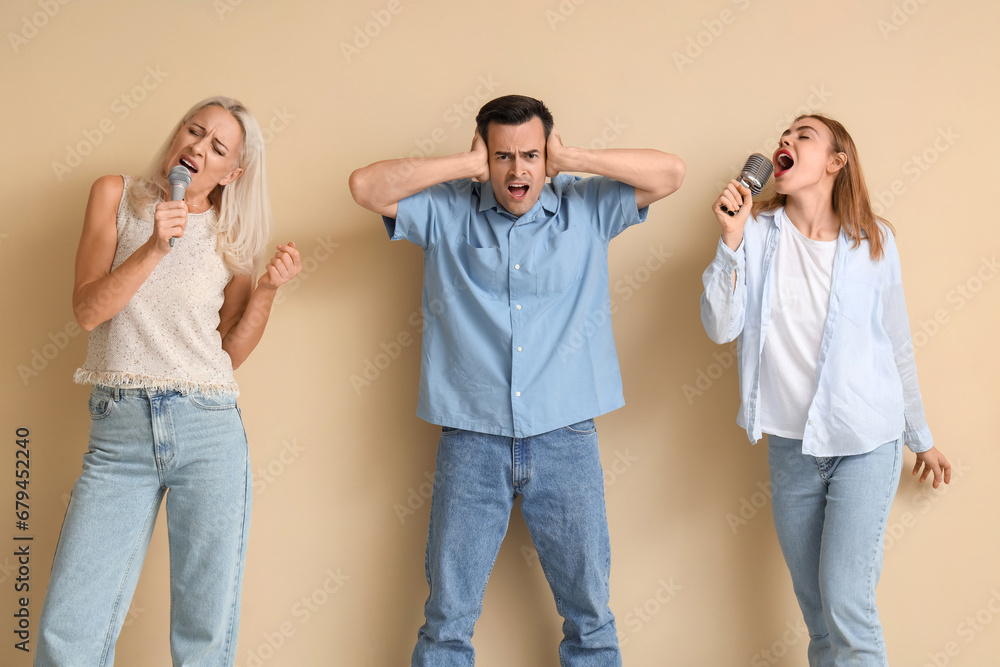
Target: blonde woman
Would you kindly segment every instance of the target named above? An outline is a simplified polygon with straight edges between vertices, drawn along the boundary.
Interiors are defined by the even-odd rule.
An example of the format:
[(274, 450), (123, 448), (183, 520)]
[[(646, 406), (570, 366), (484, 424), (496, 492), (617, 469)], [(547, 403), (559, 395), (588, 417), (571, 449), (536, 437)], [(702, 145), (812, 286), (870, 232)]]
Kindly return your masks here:
[[(202, 101), (186, 113), (143, 177), (104, 176), (91, 189), (76, 261), (73, 308), (80, 325), (91, 333), (86, 361), (76, 374), (76, 382), (92, 384), (90, 442), (62, 527), (40, 625), (36, 665), (112, 665), (117, 638), (129, 607), (161, 500), (166, 497), (171, 576), (171, 651), (174, 665), (230, 665), (234, 663), (252, 491), (247, 443), (236, 399), (238, 391), (233, 372), (246, 359), (262, 336), (277, 289), (297, 274), (302, 264), (293, 243), (279, 246), (258, 280), (254, 279), (265, 253), (271, 220), (261, 132), (256, 119), (235, 99), (216, 97)], [(193, 176), (183, 201), (169, 201), (168, 172), (177, 165), (185, 165)]]

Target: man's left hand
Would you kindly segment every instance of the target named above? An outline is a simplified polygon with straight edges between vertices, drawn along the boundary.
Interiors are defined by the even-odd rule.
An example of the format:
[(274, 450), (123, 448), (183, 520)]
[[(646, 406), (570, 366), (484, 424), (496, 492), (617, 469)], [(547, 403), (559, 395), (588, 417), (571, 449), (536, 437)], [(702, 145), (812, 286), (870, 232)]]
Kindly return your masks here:
[(561, 164), (561, 159), (565, 150), (559, 133), (557, 129), (553, 128), (550, 133), (546, 145), (546, 175), (550, 178), (554, 178), (562, 171)]

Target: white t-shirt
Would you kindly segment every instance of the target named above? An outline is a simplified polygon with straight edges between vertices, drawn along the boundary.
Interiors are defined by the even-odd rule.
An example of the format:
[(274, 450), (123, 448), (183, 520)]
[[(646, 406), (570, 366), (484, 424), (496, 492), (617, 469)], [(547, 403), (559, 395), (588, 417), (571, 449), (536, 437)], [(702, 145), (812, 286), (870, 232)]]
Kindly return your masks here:
[(829, 308), (832, 273), (837, 241), (818, 241), (807, 238), (787, 219), (781, 226), (779, 241), (775, 253), (772, 275), (770, 321), (764, 342), (760, 372), (760, 424), (763, 432), (794, 439), (803, 439), (809, 407), (815, 394), (817, 366), (822, 337)]

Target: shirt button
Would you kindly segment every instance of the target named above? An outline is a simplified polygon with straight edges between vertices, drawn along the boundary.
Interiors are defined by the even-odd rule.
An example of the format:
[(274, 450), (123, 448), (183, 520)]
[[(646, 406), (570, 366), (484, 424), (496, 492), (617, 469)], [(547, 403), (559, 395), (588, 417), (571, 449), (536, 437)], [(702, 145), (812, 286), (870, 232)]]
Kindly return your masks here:
[(515, 270), (519, 270), (520, 269), (520, 265), (519, 264), (515, 264), (514, 267)]
[(517, 349), (518, 352), (521, 352), (522, 351), (522, 347), (520, 346), (518, 346)]
[(516, 304), (516, 309), (520, 310), (522, 307), (519, 303), (517, 306)]
[(521, 393), (521, 392), (517, 391), (519, 392), (515, 392), (515, 396), (520, 397)]

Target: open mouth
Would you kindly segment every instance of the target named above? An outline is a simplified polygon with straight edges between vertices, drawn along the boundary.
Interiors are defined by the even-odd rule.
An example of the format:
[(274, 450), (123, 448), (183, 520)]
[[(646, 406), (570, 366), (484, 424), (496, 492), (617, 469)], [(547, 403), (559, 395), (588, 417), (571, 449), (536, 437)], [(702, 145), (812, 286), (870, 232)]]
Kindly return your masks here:
[(529, 189), (529, 185), (517, 184), (513, 184), (508, 186), (508, 191), (514, 199), (519, 200), (523, 200), (526, 196)]
[(775, 174), (776, 178), (782, 175), (790, 169), (794, 164), (794, 160), (788, 151), (784, 149), (782, 149), (776, 152), (774, 160), (775, 165), (777, 168)]
[(182, 156), (179, 160), (179, 164), (189, 169), (193, 173), (197, 173), (198, 171), (197, 167), (189, 160)]

